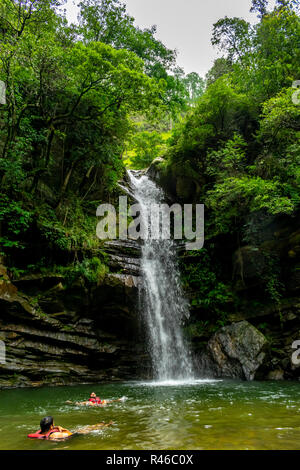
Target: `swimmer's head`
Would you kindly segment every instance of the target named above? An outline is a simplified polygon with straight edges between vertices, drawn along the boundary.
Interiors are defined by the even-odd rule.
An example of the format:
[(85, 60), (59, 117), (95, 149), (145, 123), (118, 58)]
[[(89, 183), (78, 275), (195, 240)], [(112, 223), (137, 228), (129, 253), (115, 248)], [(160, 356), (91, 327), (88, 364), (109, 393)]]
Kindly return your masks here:
[(97, 393), (93, 392), (90, 394), (90, 398), (96, 398), (96, 394)]
[(40, 426), (42, 434), (43, 433), (49, 431), (53, 425), (53, 418), (52, 416), (49, 416), (45, 417), (40, 421)]

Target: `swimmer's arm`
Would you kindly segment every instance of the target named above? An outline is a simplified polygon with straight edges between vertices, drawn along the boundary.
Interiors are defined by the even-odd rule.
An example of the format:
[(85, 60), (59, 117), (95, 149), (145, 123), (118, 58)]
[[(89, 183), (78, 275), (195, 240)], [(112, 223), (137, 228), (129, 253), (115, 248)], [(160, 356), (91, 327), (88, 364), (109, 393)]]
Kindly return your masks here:
[(65, 432), (70, 433), (70, 431), (65, 428), (64, 428), (60, 426), (55, 426), (58, 430), (58, 431), (62, 433)]
[(104, 422), (93, 425), (88, 425), (84, 427), (77, 430), (76, 433), (77, 434), (87, 434), (95, 430), (101, 429), (101, 428), (110, 426), (114, 424), (113, 420), (108, 423), (104, 423)]
[(114, 399), (112, 400), (103, 400), (103, 403), (106, 404), (112, 403), (115, 402), (120, 402), (124, 400), (120, 399)]
[(67, 432), (56, 432), (52, 433), (49, 437), (49, 440), (56, 440), (65, 439), (69, 437), (69, 436), (73, 434), (71, 433), (69, 431)]
[(84, 402), (75, 402), (75, 405), (86, 405), (92, 406), (96, 405), (92, 402), (86, 401)]

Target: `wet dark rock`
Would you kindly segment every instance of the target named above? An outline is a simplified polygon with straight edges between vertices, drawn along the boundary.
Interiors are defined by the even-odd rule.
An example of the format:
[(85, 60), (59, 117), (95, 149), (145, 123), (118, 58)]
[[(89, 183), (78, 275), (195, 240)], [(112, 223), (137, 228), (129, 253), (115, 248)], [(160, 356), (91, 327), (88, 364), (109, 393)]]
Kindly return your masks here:
[(136, 241), (132, 240), (120, 240), (116, 239), (116, 240), (109, 241), (105, 243), (105, 248), (107, 253), (110, 254), (114, 255), (134, 258), (139, 259), (141, 255), (141, 248), (140, 244)]
[(139, 248), (133, 243), (129, 242), (122, 245), (120, 253), (116, 243), (110, 248), (113, 253), (112, 262), (124, 267), (124, 273), (109, 273), (99, 285), (88, 286), (82, 277), (78, 279), (68, 288), (63, 276), (49, 274), (24, 276), (12, 283), (3, 264), (0, 264), (0, 339), (6, 343), (6, 364), (0, 364), (0, 387), (16, 387), (65, 384), (134, 379), (143, 375), (145, 351), (137, 310), (139, 261), (138, 256)]
[(258, 248), (254, 246), (247, 246), (240, 248), (234, 253), (233, 258), (233, 272), (234, 278), (240, 281), (240, 287), (249, 286), (250, 283), (261, 282), (262, 277), (266, 271), (267, 265), (266, 258), (263, 252)]
[(202, 376), (208, 375), (216, 377), (223, 377), (238, 378), (248, 380), (253, 380), (257, 371), (263, 362), (265, 357), (264, 350), (267, 344), (267, 340), (262, 333), (258, 331), (255, 327), (246, 321), (242, 321), (222, 328), (217, 332), (213, 336), (209, 341), (205, 352), (199, 357), (197, 367)]
[(146, 174), (148, 176), (155, 181), (159, 181), (161, 173), (161, 170), (160, 165), (164, 163), (164, 159), (160, 157), (156, 157), (158, 158), (154, 159), (149, 168), (147, 169)]
[(166, 161), (162, 158), (158, 156), (151, 164), (146, 173), (149, 177), (163, 188), (166, 194), (171, 200), (175, 201), (177, 194), (177, 179), (170, 167), (164, 167), (163, 164)]
[(108, 262), (109, 267), (114, 271), (115, 270), (121, 270), (123, 274), (132, 274), (136, 276), (140, 276), (140, 264), (139, 260), (135, 258), (131, 258), (124, 256), (111, 255)]

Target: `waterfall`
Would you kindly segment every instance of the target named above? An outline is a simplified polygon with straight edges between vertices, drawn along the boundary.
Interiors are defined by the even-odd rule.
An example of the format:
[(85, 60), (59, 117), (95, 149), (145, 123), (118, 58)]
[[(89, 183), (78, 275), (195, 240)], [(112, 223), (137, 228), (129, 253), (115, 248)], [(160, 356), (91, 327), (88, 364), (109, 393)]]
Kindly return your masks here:
[(184, 296), (181, 288), (175, 243), (173, 240), (156, 239), (151, 232), (150, 215), (151, 208), (155, 205), (163, 203), (165, 198), (164, 192), (150, 178), (145, 175), (140, 176), (139, 172), (128, 171), (134, 197), (140, 205), (140, 216), (142, 223), (146, 229), (147, 237), (143, 242), (141, 263), (142, 281), (140, 289), (140, 307), (147, 329), (149, 350), (151, 355), (154, 376), (156, 380), (162, 381), (175, 380), (186, 380), (191, 379), (193, 375), (190, 355), (182, 334), (182, 320), (189, 315), (188, 303)]

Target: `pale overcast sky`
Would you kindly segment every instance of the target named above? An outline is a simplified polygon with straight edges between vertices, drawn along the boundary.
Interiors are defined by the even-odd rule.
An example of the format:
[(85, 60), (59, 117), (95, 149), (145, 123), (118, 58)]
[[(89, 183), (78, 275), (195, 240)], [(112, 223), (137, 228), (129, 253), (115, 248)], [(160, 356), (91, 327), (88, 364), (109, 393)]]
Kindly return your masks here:
[[(178, 57), (177, 62), (179, 66), (183, 67), (186, 73), (196, 71), (203, 77), (212, 65), (214, 60), (218, 55), (216, 50), (210, 43), (213, 25), (219, 19), (225, 16), (234, 17), (241, 17), (252, 23), (257, 21), (256, 14), (250, 14), (251, 0), (122, 0), (127, 6), (128, 13), (135, 18), (136, 24), (142, 28), (157, 25), (157, 37), (169, 48), (178, 50)], [(69, 19), (75, 21), (77, 16), (77, 10), (73, 0), (68, 0), (67, 9)], [(269, 4), (273, 4), (275, 0), (271, 0)]]

